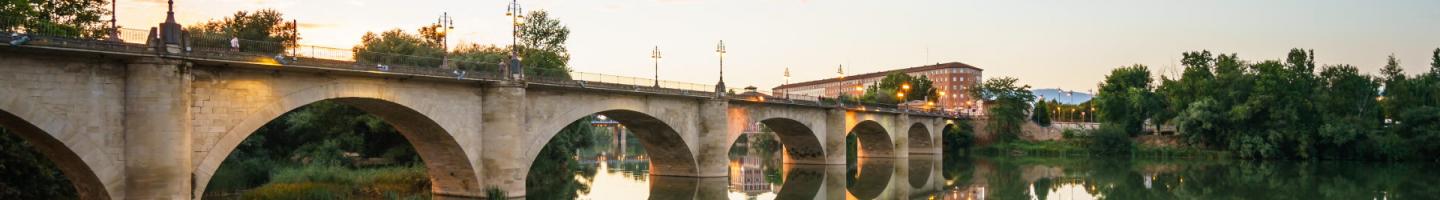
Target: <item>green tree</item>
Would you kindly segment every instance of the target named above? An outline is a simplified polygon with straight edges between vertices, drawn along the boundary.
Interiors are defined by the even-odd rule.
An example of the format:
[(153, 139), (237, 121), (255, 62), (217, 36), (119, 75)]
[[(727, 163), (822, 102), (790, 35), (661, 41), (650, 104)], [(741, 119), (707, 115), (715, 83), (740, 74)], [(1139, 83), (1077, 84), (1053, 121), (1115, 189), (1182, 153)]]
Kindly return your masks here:
[(1432, 53), (1432, 59), (1430, 73), (1432, 77), (1440, 78), (1440, 48), (1436, 48)]
[(466, 44), (462, 44), (457, 46), (451, 54), (450, 61), (460, 69), (479, 71), (498, 71), (500, 64), (508, 60), (508, 51), (502, 48), (492, 45)]
[[(867, 87), (865, 94), (861, 97), (863, 101), (867, 102), (885, 104), (895, 104), (918, 100), (926, 101), (936, 96), (937, 92), (933, 85), (933, 82), (924, 76), (911, 76), (907, 74), (897, 72), (888, 74), (875, 84)], [(904, 93), (903, 98), (896, 94)]]
[[(946, 155), (951, 155), (966, 154), (975, 142), (973, 125), (970, 124), (971, 122), (967, 120), (957, 121), (951, 128), (945, 130), (942, 136), (942, 142), (945, 148)], [(853, 142), (848, 140), (847, 140), (847, 142)]]
[(566, 42), (571, 31), (557, 19), (550, 17), (548, 11), (539, 10), (530, 12), (525, 16), (523, 26), (519, 35), (519, 54), (522, 59), (521, 62), (527, 76), (536, 76), (540, 77), (570, 79), (568, 64), (570, 56), (566, 47)]
[(111, 30), (106, 20), (101, 18), (112, 13), (107, 6), (110, 1), (102, 0), (3, 0), (0, 9), (0, 15), (5, 19), (0, 19), (0, 31), (11, 32), (21, 32), (53, 36), (93, 38), (99, 38), (107, 35)]
[(578, 149), (592, 146), (591, 135), (597, 130), (589, 123), (594, 119), (593, 115), (572, 122), (553, 137), (542, 149), (528, 172), (526, 182), (527, 194), (529, 198), (546, 199), (573, 199), (579, 194), (588, 192), (589, 186), (574, 177), (583, 171), (579, 162), (574, 159)]
[(1047, 127), (1051, 125), (1051, 122), (1049, 114), (1050, 106), (1044, 101), (1039, 101), (1035, 103), (1034, 108), (1031, 112), (1031, 116), (1030, 120), (1036, 123), (1041, 126), (1045, 126)]
[(998, 141), (1005, 142), (1017, 140), (1027, 117), (1026, 112), (1030, 110), (1030, 104), (1035, 98), (1028, 85), (1017, 86), (1018, 79), (1010, 77), (1000, 77), (987, 80), (972, 91), (971, 96), (990, 101), (986, 110), (990, 119), (987, 129), (997, 136)]
[(1380, 125), (1383, 120), (1379, 104), (1377, 100), (1379, 84), (1374, 78), (1359, 74), (1357, 67), (1346, 65), (1336, 65), (1326, 67), (1321, 71), (1320, 76), (1323, 85), (1315, 102), (1320, 113), (1322, 124), (1319, 129), (1320, 155), (1343, 156), (1349, 157), (1356, 156), (1358, 152), (1347, 151), (1357, 149), (1356, 143), (1368, 135), (1378, 134), (1380, 130)]
[(1144, 122), (1151, 114), (1162, 108), (1155, 101), (1155, 96), (1150, 85), (1152, 81), (1150, 72), (1145, 65), (1134, 65), (1129, 67), (1117, 68), (1111, 72), (1100, 86), (1099, 93), (1096, 98), (1100, 121), (1109, 124), (1114, 124), (1120, 127), (1132, 136), (1140, 133)]
[(411, 34), (399, 29), (393, 29), (379, 34), (368, 32), (362, 36), (361, 43), (352, 49), (357, 62), (391, 65), (402, 65), (420, 67), (440, 67), (444, 50), (438, 44), (430, 42), (421, 35)]
[(1122, 156), (1127, 157), (1134, 150), (1135, 146), (1129, 135), (1121, 126), (1107, 124), (1092, 132), (1092, 136), (1089, 138), (1087, 148), (1095, 155), (1099, 155)]
[(292, 22), (284, 20), (282, 13), (272, 9), (262, 9), (253, 12), (239, 11), (229, 17), (216, 21), (211, 21), (186, 27), (189, 34), (192, 46), (208, 48), (231, 48), (231, 39), (237, 37), (240, 41), (240, 52), (276, 53), (282, 52), (289, 48), (295, 47), (299, 36), (294, 32), (296, 25)]

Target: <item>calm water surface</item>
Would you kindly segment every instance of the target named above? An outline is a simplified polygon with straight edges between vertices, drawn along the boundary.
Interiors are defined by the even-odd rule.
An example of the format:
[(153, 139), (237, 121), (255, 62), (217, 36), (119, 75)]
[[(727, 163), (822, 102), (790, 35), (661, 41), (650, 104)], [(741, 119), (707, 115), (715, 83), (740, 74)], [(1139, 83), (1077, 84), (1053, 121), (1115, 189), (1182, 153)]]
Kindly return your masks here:
[(1155, 160), (1127, 160), (1084, 158), (1007, 158), (950, 156), (946, 158), (931, 156), (914, 156), (910, 158), (860, 158), (857, 165), (797, 165), (781, 164), (776, 154), (750, 153), (743, 156), (732, 156), (730, 178), (695, 178), (647, 176), (647, 163), (642, 156), (620, 157), (603, 155), (582, 159), (597, 172), (591, 177), (576, 177), (589, 187), (578, 199), (1312, 199), (1440, 199), (1440, 177), (1435, 164), (1413, 164), (1338, 162), (1286, 162)]
[(580, 150), (581, 174), (573, 177), (581, 186), (575, 191), (578, 199), (933, 199), (1305, 199), (1440, 199), (1440, 163), (1323, 162), (1155, 159), (1111, 159), (1092, 157), (1011, 157), (912, 155), (907, 158), (859, 158), (846, 165), (805, 165), (783, 164), (780, 144), (767, 129), (745, 135), (736, 142), (730, 152), (729, 177), (699, 178), (650, 176), (645, 151), (633, 137), (600, 138), (596, 145)]

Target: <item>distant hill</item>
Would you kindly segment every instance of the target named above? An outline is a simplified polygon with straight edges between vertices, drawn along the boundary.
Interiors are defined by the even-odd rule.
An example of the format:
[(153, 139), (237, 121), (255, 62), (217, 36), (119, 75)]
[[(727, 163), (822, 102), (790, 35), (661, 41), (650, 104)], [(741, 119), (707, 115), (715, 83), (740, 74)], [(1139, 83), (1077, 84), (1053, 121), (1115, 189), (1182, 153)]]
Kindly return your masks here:
[[(1032, 92), (1036, 95), (1037, 99), (1042, 97), (1048, 101), (1052, 99), (1055, 99), (1064, 104), (1080, 104), (1093, 98), (1093, 94), (1086, 93), (1086, 91), (1078, 91), (1066, 90), (1062, 93), (1061, 89), (1051, 88), (1046, 89), (1033, 89)], [(1071, 96), (1065, 96), (1068, 92)]]

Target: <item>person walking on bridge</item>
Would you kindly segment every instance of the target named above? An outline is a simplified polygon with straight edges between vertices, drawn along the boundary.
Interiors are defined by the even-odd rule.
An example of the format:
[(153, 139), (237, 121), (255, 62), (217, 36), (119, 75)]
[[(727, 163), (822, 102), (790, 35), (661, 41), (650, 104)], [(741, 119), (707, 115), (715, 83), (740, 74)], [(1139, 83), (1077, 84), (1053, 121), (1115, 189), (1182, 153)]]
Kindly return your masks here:
[(230, 43), (231, 51), (235, 52), (239, 52), (240, 50), (240, 42), (238, 38), (239, 37), (232, 36), (232, 38), (230, 41)]

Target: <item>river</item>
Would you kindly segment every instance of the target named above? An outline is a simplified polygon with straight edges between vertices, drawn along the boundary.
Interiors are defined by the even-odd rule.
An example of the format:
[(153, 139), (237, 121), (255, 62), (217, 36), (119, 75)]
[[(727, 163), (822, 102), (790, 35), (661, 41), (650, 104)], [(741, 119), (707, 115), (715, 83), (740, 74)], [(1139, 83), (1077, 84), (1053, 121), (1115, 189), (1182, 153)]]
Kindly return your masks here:
[(729, 178), (696, 178), (649, 176), (642, 151), (630, 150), (627, 157), (598, 152), (580, 160), (594, 171), (593, 175), (576, 177), (587, 188), (577, 192), (579, 199), (1217, 199), (1433, 199), (1440, 195), (1440, 175), (1434, 163), (1316, 162), (1213, 160), (1170, 160), (1116, 159), (1092, 157), (1010, 157), (914, 155), (908, 158), (860, 158), (853, 165), (797, 165), (780, 163), (779, 154), (771, 152), (740, 151), (732, 154)]

